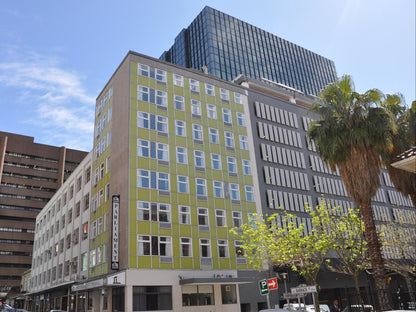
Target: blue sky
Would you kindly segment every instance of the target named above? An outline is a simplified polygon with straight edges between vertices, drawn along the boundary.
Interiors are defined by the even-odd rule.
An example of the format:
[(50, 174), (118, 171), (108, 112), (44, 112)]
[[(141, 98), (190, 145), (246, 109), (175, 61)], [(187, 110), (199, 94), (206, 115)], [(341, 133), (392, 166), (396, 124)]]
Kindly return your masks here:
[(123, 0), (117, 1), (99, 0), (38, 0), (3, 0), (0, 9), (0, 131), (11, 132), (35, 137), (35, 142), (84, 150), (92, 149), (94, 108), (96, 97), (129, 50), (156, 57), (171, 46), (180, 29), (187, 27), (204, 6), (208, 5), (320, 54), (334, 61), (339, 76), (348, 72), (353, 76), (357, 91), (362, 92), (372, 88), (378, 88), (385, 93), (403, 93), (408, 104), (415, 99), (415, 0), (259, 0), (255, 1), (239, 0), (152, 0)]

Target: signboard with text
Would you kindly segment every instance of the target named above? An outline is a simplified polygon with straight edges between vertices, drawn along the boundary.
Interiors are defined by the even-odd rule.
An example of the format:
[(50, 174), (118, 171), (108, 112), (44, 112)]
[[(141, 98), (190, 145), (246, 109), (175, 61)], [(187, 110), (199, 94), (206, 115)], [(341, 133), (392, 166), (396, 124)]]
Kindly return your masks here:
[(312, 285), (314, 286), (303, 286), (291, 288), (291, 293), (294, 294), (300, 294), (313, 293), (317, 292), (316, 286)]
[(111, 269), (114, 270), (119, 270), (119, 219), (120, 201), (120, 197), (119, 195), (115, 195), (113, 196), (112, 197), (112, 245), (111, 250), (112, 254), (111, 259)]

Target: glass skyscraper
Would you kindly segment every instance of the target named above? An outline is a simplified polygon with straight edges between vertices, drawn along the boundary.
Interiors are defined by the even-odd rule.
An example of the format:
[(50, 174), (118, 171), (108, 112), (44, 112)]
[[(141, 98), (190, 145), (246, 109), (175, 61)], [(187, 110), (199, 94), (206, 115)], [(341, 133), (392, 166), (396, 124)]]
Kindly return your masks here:
[(201, 70), (203, 66), (207, 66), (208, 73), (225, 80), (232, 80), (241, 74), (253, 78), (259, 79), (263, 78), (277, 82), (301, 91), (306, 95), (310, 94), (317, 95), (322, 88), (336, 79), (336, 69), (333, 61), (317, 54), (252, 25), (207, 6), (206, 6), (190, 25), (188, 28), (182, 30), (175, 39), (173, 46), (162, 54), (161, 59), (184, 67), (197, 69)]

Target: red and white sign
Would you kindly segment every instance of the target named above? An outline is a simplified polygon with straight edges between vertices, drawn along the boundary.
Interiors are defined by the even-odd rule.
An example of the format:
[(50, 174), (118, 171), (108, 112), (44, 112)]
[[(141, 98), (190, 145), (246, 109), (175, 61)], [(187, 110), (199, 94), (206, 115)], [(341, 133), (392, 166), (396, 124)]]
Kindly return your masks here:
[(278, 287), (277, 278), (271, 278), (267, 280), (269, 290), (274, 290), (278, 289)]

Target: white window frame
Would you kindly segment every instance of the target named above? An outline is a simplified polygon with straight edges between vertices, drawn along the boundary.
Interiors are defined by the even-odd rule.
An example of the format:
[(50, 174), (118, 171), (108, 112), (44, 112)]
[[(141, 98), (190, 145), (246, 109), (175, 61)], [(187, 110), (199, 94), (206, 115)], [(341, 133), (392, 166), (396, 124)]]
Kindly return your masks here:
[(203, 151), (198, 150), (194, 150), (194, 163), (195, 167), (201, 168), (205, 168), (205, 152)]
[(231, 124), (232, 124), (232, 114), (230, 109), (226, 108), (222, 108), (223, 122), (225, 122)]
[(191, 99), (191, 113), (194, 115), (201, 116), (202, 114), (201, 102), (199, 100)]
[(209, 225), (209, 212), (208, 208), (198, 207), (197, 210), (198, 221), (198, 225)]
[(211, 166), (213, 170), (222, 170), (222, 166), (221, 155), (217, 154), (211, 153)]
[(248, 150), (248, 137), (244, 135), (239, 135), (239, 139), (240, 149), (247, 150)]
[(220, 96), (221, 100), (228, 101), (230, 100), (229, 92), (230, 91), (226, 89), (220, 88)]
[(218, 240), (217, 241), (218, 253), (218, 257), (221, 258), (229, 258), (229, 251), (228, 244), (228, 240), (220, 239)]
[[(158, 255), (161, 257), (172, 257), (172, 237), (168, 236), (159, 236), (158, 239)], [(163, 248), (165, 252), (166, 253), (162, 255), (161, 252)], [(164, 248), (161, 247), (165, 244)]]
[[(177, 146), (176, 149), (176, 159), (177, 163), (186, 164), (188, 164), (187, 149), (187, 148), (179, 146)], [(183, 161), (180, 161), (182, 157)]]
[(234, 102), (238, 104), (243, 104), (243, 98), (242, 94), (235, 92), (234, 93)]
[(205, 90), (207, 95), (215, 96), (215, 88), (214, 86), (209, 84), (205, 84)]
[(215, 198), (224, 198), (224, 183), (222, 181), (218, 181), (214, 180), (213, 183), (213, 194)]
[(189, 193), (189, 178), (188, 176), (184, 176), (178, 175), (177, 178), (177, 192), (180, 193)]
[(240, 195), (239, 184), (235, 183), (231, 183), (229, 184), (230, 194), (230, 199), (233, 200), (240, 200)]
[(156, 68), (155, 73), (155, 75), (156, 81), (164, 83), (167, 83), (167, 72), (163, 70), (159, 69)]
[(246, 185), (245, 187), (245, 191), (246, 201), (254, 202), (255, 201), (254, 196), (254, 187), (252, 186)]
[(226, 211), (221, 209), (216, 209), (215, 212), (216, 226), (219, 227), (223, 227), (227, 225), (226, 220)]
[(211, 104), (207, 103), (207, 114), (208, 118), (215, 119), (216, 121), (217, 117), (217, 107), (213, 104)]
[[(137, 240), (137, 245), (138, 243), (137, 249), (138, 247), (137, 252), (139, 256), (149, 256), (152, 254), (151, 249), (151, 236), (149, 235), (138, 235)], [(148, 251), (148, 253), (144, 251), (147, 249)], [(148, 248), (144, 248), (146, 247), (147, 244), (148, 246)]]
[(142, 221), (150, 221), (150, 217), (151, 213), (150, 208), (150, 203), (145, 201), (137, 201), (137, 220)]
[(235, 157), (227, 156), (227, 169), (229, 173), (237, 173), (237, 162)]
[(179, 205), (178, 208), (179, 224), (191, 224), (191, 216), (190, 207), (188, 206)]
[(168, 107), (167, 92), (160, 90), (156, 90), (156, 95), (155, 93), (156, 99), (156, 104), (163, 107)]
[[(180, 256), (183, 257), (192, 257), (192, 238), (188, 237), (180, 237)], [(188, 254), (184, 254), (184, 246), (188, 246), (187, 247)]]
[(197, 195), (206, 196), (207, 194), (206, 179), (199, 178), (195, 178), (196, 192)]
[(200, 92), (200, 82), (196, 80), (193, 79), (189, 79), (190, 89), (192, 91), (198, 93)]
[(178, 95), (174, 95), (174, 103), (175, 109), (183, 111), (185, 110), (185, 101), (183, 96)]
[(236, 112), (237, 122), (238, 125), (241, 126), (245, 127), (246, 126), (245, 121), (245, 117), (244, 113), (238, 112)]
[(237, 228), (241, 227), (242, 223), (242, 215), (241, 211), (232, 211), (232, 215), (233, 227), (237, 227)]
[(202, 125), (194, 124), (192, 126), (193, 139), (196, 140), (204, 141), (203, 140), (203, 130)]
[[(211, 246), (210, 239), (202, 238), (199, 239), (200, 251), (200, 258), (211, 258)], [(205, 247), (207, 252), (206, 254), (207, 255), (203, 256), (203, 251)]]
[(225, 146), (228, 147), (233, 148), (235, 147), (234, 140), (234, 134), (231, 132), (225, 131), (224, 134), (225, 142)]
[(158, 132), (167, 133), (168, 133), (169, 129), (168, 128), (168, 118), (164, 116), (156, 115), (156, 128)]
[(173, 74), (173, 84), (177, 86), (182, 87), (184, 86), (184, 81), (183, 76), (177, 74)]
[(213, 128), (209, 128), (209, 141), (210, 143), (219, 144), (219, 134), (218, 129)]
[(175, 120), (175, 134), (178, 136), (186, 137), (186, 122), (182, 120)]

